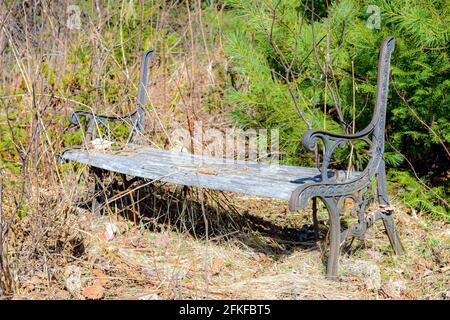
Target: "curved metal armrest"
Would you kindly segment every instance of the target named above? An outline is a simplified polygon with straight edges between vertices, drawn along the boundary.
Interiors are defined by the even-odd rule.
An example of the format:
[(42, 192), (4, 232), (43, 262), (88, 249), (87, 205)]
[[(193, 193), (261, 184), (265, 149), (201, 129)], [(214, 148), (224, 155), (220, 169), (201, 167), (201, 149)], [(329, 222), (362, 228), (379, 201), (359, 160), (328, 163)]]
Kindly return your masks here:
[(121, 121), (130, 123), (132, 126), (128, 140), (131, 141), (135, 132), (143, 132), (144, 118), (145, 113), (144, 106), (147, 97), (146, 88), (148, 81), (148, 73), (149, 65), (153, 67), (155, 54), (154, 50), (149, 50), (143, 54), (142, 58), (138, 88), (137, 101), (137, 107), (135, 111), (119, 117), (99, 115), (85, 111), (76, 111), (72, 113), (69, 119), (70, 123), (77, 126), (81, 126), (80, 117), (85, 117), (87, 121), (87, 130), (86, 139), (89, 141), (92, 137), (95, 127), (99, 125), (99, 124), (107, 126), (111, 122)]
[(93, 121), (99, 124), (107, 125), (109, 122), (124, 121), (131, 119), (136, 115), (136, 111), (133, 112), (123, 116), (119, 116), (119, 117), (99, 115), (92, 113), (84, 111), (76, 111), (71, 114), (71, 115), (69, 119), (70, 123), (77, 126), (80, 126), (81, 124), (79, 120), (80, 117), (84, 117), (87, 119), (88, 123), (92, 121)]
[(76, 126), (81, 126), (80, 117), (85, 117), (87, 121), (86, 137), (86, 141), (91, 141), (95, 128), (100, 125), (108, 126), (109, 123), (122, 121), (128, 123), (132, 125), (129, 138), (130, 141), (136, 128), (136, 122), (137, 111), (118, 117), (110, 116), (99, 115), (92, 113), (84, 111), (76, 111), (72, 113), (69, 119), (70, 123)]
[(317, 147), (317, 140), (320, 139), (322, 140), (325, 146), (331, 142), (336, 142), (340, 144), (353, 140), (357, 140), (359, 139), (368, 142), (369, 138), (368, 137), (373, 131), (375, 127), (375, 124), (371, 123), (368, 127), (356, 133), (347, 135), (318, 130), (309, 130), (303, 135), (302, 139), (302, 143), (305, 148), (311, 151), (315, 151)]
[(307, 150), (314, 151), (317, 149), (318, 139), (322, 140), (324, 147), (324, 156), (322, 164), (320, 169), (321, 173), (321, 177), (323, 182), (329, 182), (328, 172), (329, 170), (328, 166), (334, 151), (337, 147), (343, 147), (347, 143), (353, 140), (362, 140), (366, 142), (370, 145), (371, 143), (369, 136), (374, 131), (375, 127), (376, 121), (373, 121), (364, 129), (358, 133), (346, 135), (317, 130), (309, 130), (303, 135), (302, 140), (302, 144)]

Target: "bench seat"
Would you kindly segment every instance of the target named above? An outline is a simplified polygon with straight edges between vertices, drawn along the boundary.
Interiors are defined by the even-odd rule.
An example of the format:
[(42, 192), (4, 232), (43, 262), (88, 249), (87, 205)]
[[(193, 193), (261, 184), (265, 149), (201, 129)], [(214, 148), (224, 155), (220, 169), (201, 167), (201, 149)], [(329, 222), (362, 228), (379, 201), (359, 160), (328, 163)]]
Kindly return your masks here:
[[(62, 154), (61, 158), (67, 161), (73, 161), (109, 171), (152, 180), (238, 193), (285, 200), (289, 200), (292, 193), (298, 186), (305, 183), (321, 181), (320, 170), (316, 168), (270, 164), (251, 161), (236, 160), (205, 156), (135, 145), (130, 145), (118, 151), (100, 151), (77, 149), (69, 149)], [(335, 174), (331, 169), (328, 174), (331, 178)], [(342, 177), (346, 174), (339, 171), (338, 176)]]

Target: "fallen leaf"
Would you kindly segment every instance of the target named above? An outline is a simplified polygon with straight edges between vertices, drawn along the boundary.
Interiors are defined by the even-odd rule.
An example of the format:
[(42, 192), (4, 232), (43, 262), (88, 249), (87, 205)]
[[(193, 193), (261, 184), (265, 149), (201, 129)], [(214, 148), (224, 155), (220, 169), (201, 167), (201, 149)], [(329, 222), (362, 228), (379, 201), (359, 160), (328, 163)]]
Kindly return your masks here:
[(217, 175), (218, 173), (218, 172), (214, 170), (204, 169), (200, 169), (194, 172), (196, 172), (196, 173), (208, 175)]
[(441, 273), (445, 273), (449, 271), (450, 271), (450, 266), (445, 266), (441, 268), (440, 271)]
[(79, 294), (81, 290), (81, 271), (79, 267), (70, 265), (65, 268), (64, 274), (65, 278), (65, 286), (67, 290), (71, 293), (75, 295)]
[(97, 138), (91, 141), (91, 143), (93, 149), (98, 150), (105, 150), (111, 147), (113, 143), (114, 142), (105, 139)]
[(212, 259), (212, 263), (211, 270), (213, 275), (217, 275), (218, 274), (224, 269), (225, 265), (224, 260), (219, 258), (214, 258)]
[(25, 290), (32, 291), (38, 286), (42, 283), (42, 279), (38, 276), (34, 275), (31, 279), (26, 282), (25, 287), (24, 285)]
[(117, 232), (118, 231), (116, 225), (112, 223), (107, 223), (105, 226), (105, 234), (106, 240), (110, 241), (114, 239)]
[(255, 256), (255, 260), (260, 263), (262, 264), (271, 263), (273, 262), (273, 259), (267, 255), (263, 253), (257, 253)]
[(108, 240), (107, 241), (107, 236), (105, 231), (101, 231), (98, 236), (99, 240), (103, 242), (107, 242)]
[(83, 294), (85, 298), (92, 300), (99, 300), (103, 298), (104, 294), (104, 289), (100, 283), (100, 281), (95, 281), (93, 285), (87, 287), (83, 290)]
[(96, 277), (96, 281), (98, 281), (100, 285), (104, 287), (108, 286), (109, 282), (108, 276), (102, 272), (102, 271), (98, 269), (94, 269), (93, 271), (93, 275)]

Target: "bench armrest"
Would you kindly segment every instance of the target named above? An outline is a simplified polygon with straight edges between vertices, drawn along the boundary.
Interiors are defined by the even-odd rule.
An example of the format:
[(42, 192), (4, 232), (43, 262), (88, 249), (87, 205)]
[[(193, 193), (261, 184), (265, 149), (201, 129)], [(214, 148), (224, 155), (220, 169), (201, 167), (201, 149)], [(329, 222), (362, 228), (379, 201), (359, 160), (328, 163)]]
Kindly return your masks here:
[(93, 133), (96, 127), (101, 124), (106, 126), (111, 122), (115, 122), (122, 121), (131, 124), (132, 126), (128, 140), (131, 141), (135, 132), (142, 132), (143, 128), (145, 111), (144, 106), (147, 95), (146, 89), (148, 81), (148, 69), (155, 64), (155, 54), (154, 50), (150, 50), (145, 52), (142, 58), (140, 72), (140, 77), (138, 86), (137, 101), (137, 107), (135, 111), (125, 115), (117, 117), (112, 116), (98, 115), (90, 112), (82, 111), (76, 111), (71, 115), (69, 120), (72, 125), (81, 126), (80, 117), (85, 117), (87, 121), (86, 141), (91, 141)]
[(323, 141), (332, 141), (341, 140), (345, 141), (358, 140), (358, 139), (362, 140), (366, 140), (369, 135), (373, 132), (374, 127), (370, 126), (359, 132), (352, 134), (339, 134), (325, 131), (317, 130), (309, 130), (303, 135), (302, 139), (302, 143), (304, 147), (311, 151), (315, 150), (317, 146), (317, 139), (321, 139)]
[(76, 111), (71, 114), (71, 115), (69, 119), (70, 123), (77, 126), (80, 126), (79, 118), (81, 117), (85, 117), (86, 118), (88, 122), (93, 120), (100, 124), (106, 125), (110, 122), (125, 121), (130, 120), (135, 116), (136, 112), (133, 112), (129, 114), (122, 116), (117, 117), (101, 115), (96, 114), (84, 111)]
[(334, 151), (338, 147), (343, 147), (347, 143), (351, 143), (355, 140), (362, 140), (366, 142), (371, 146), (371, 141), (369, 137), (373, 132), (375, 128), (375, 123), (372, 123), (363, 130), (359, 132), (352, 134), (344, 135), (346, 134), (340, 134), (317, 130), (309, 130), (303, 135), (302, 140), (302, 144), (307, 150), (314, 151), (317, 149), (317, 145), (319, 140), (323, 141), (324, 149), (324, 156), (322, 164), (320, 169), (321, 173), (322, 182), (329, 182), (331, 178), (327, 175), (329, 170), (328, 166)]
[(69, 120), (71, 124), (77, 126), (81, 126), (80, 118), (82, 117), (86, 118), (87, 122), (86, 137), (86, 141), (88, 142), (92, 139), (95, 128), (100, 125), (108, 126), (109, 123), (114, 122), (118, 122), (122, 121), (132, 125), (132, 129), (130, 133), (130, 139), (136, 128), (137, 116), (137, 111), (118, 117), (101, 115), (96, 114), (84, 111), (76, 111), (71, 114)]

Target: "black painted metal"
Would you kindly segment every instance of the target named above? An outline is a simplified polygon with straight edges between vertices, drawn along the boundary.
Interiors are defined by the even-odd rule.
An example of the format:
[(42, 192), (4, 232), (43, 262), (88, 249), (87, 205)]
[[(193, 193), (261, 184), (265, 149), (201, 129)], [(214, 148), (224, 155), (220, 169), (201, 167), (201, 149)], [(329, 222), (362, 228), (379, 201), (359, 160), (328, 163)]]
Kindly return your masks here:
[[(329, 213), (330, 225), (330, 254), (328, 260), (328, 276), (334, 279), (337, 275), (339, 248), (343, 240), (348, 237), (363, 237), (367, 229), (378, 219), (383, 219), (391, 243), (396, 253), (400, 253), (403, 248), (397, 236), (392, 219), (386, 189), (384, 154), (384, 137), (390, 64), (390, 58), (395, 46), (394, 37), (388, 37), (382, 44), (380, 49), (377, 84), (376, 103), (372, 120), (365, 129), (357, 133), (349, 135), (341, 135), (322, 131), (310, 130), (304, 134), (302, 141), (305, 148), (311, 151), (316, 151), (319, 139), (323, 142), (324, 150), (324, 159), (321, 167), (322, 181), (318, 183), (305, 184), (300, 186), (293, 192), (289, 201), (290, 210), (294, 211), (306, 207), (309, 199), (320, 198), (326, 205)], [(335, 149), (357, 139), (365, 141), (369, 144), (371, 158), (367, 166), (358, 177), (344, 182), (337, 181), (336, 175), (328, 178), (329, 163)], [(339, 217), (343, 210), (339, 209), (347, 198), (353, 199), (355, 206), (354, 210), (357, 214), (358, 223), (352, 225), (341, 234)], [(377, 196), (381, 212), (372, 217), (366, 217), (367, 195), (372, 179), (376, 179), (377, 191)]]
[(96, 127), (100, 125), (108, 126), (110, 122), (124, 121), (132, 126), (128, 140), (132, 143), (136, 133), (143, 133), (145, 113), (145, 109), (144, 107), (147, 95), (146, 89), (148, 83), (149, 63), (155, 58), (154, 50), (148, 50), (143, 56), (141, 64), (139, 86), (138, 84), (137, 102), (137, 106), (136, 110), (128, 114), (118, 117), (99, 115), (85, 111), (75, 111), (70, 117), (71, 124), (81, 126), (80, 117), (85, 117), (87, 121), (86, 136), (86, 140), (89, 141), (92, 139)]

